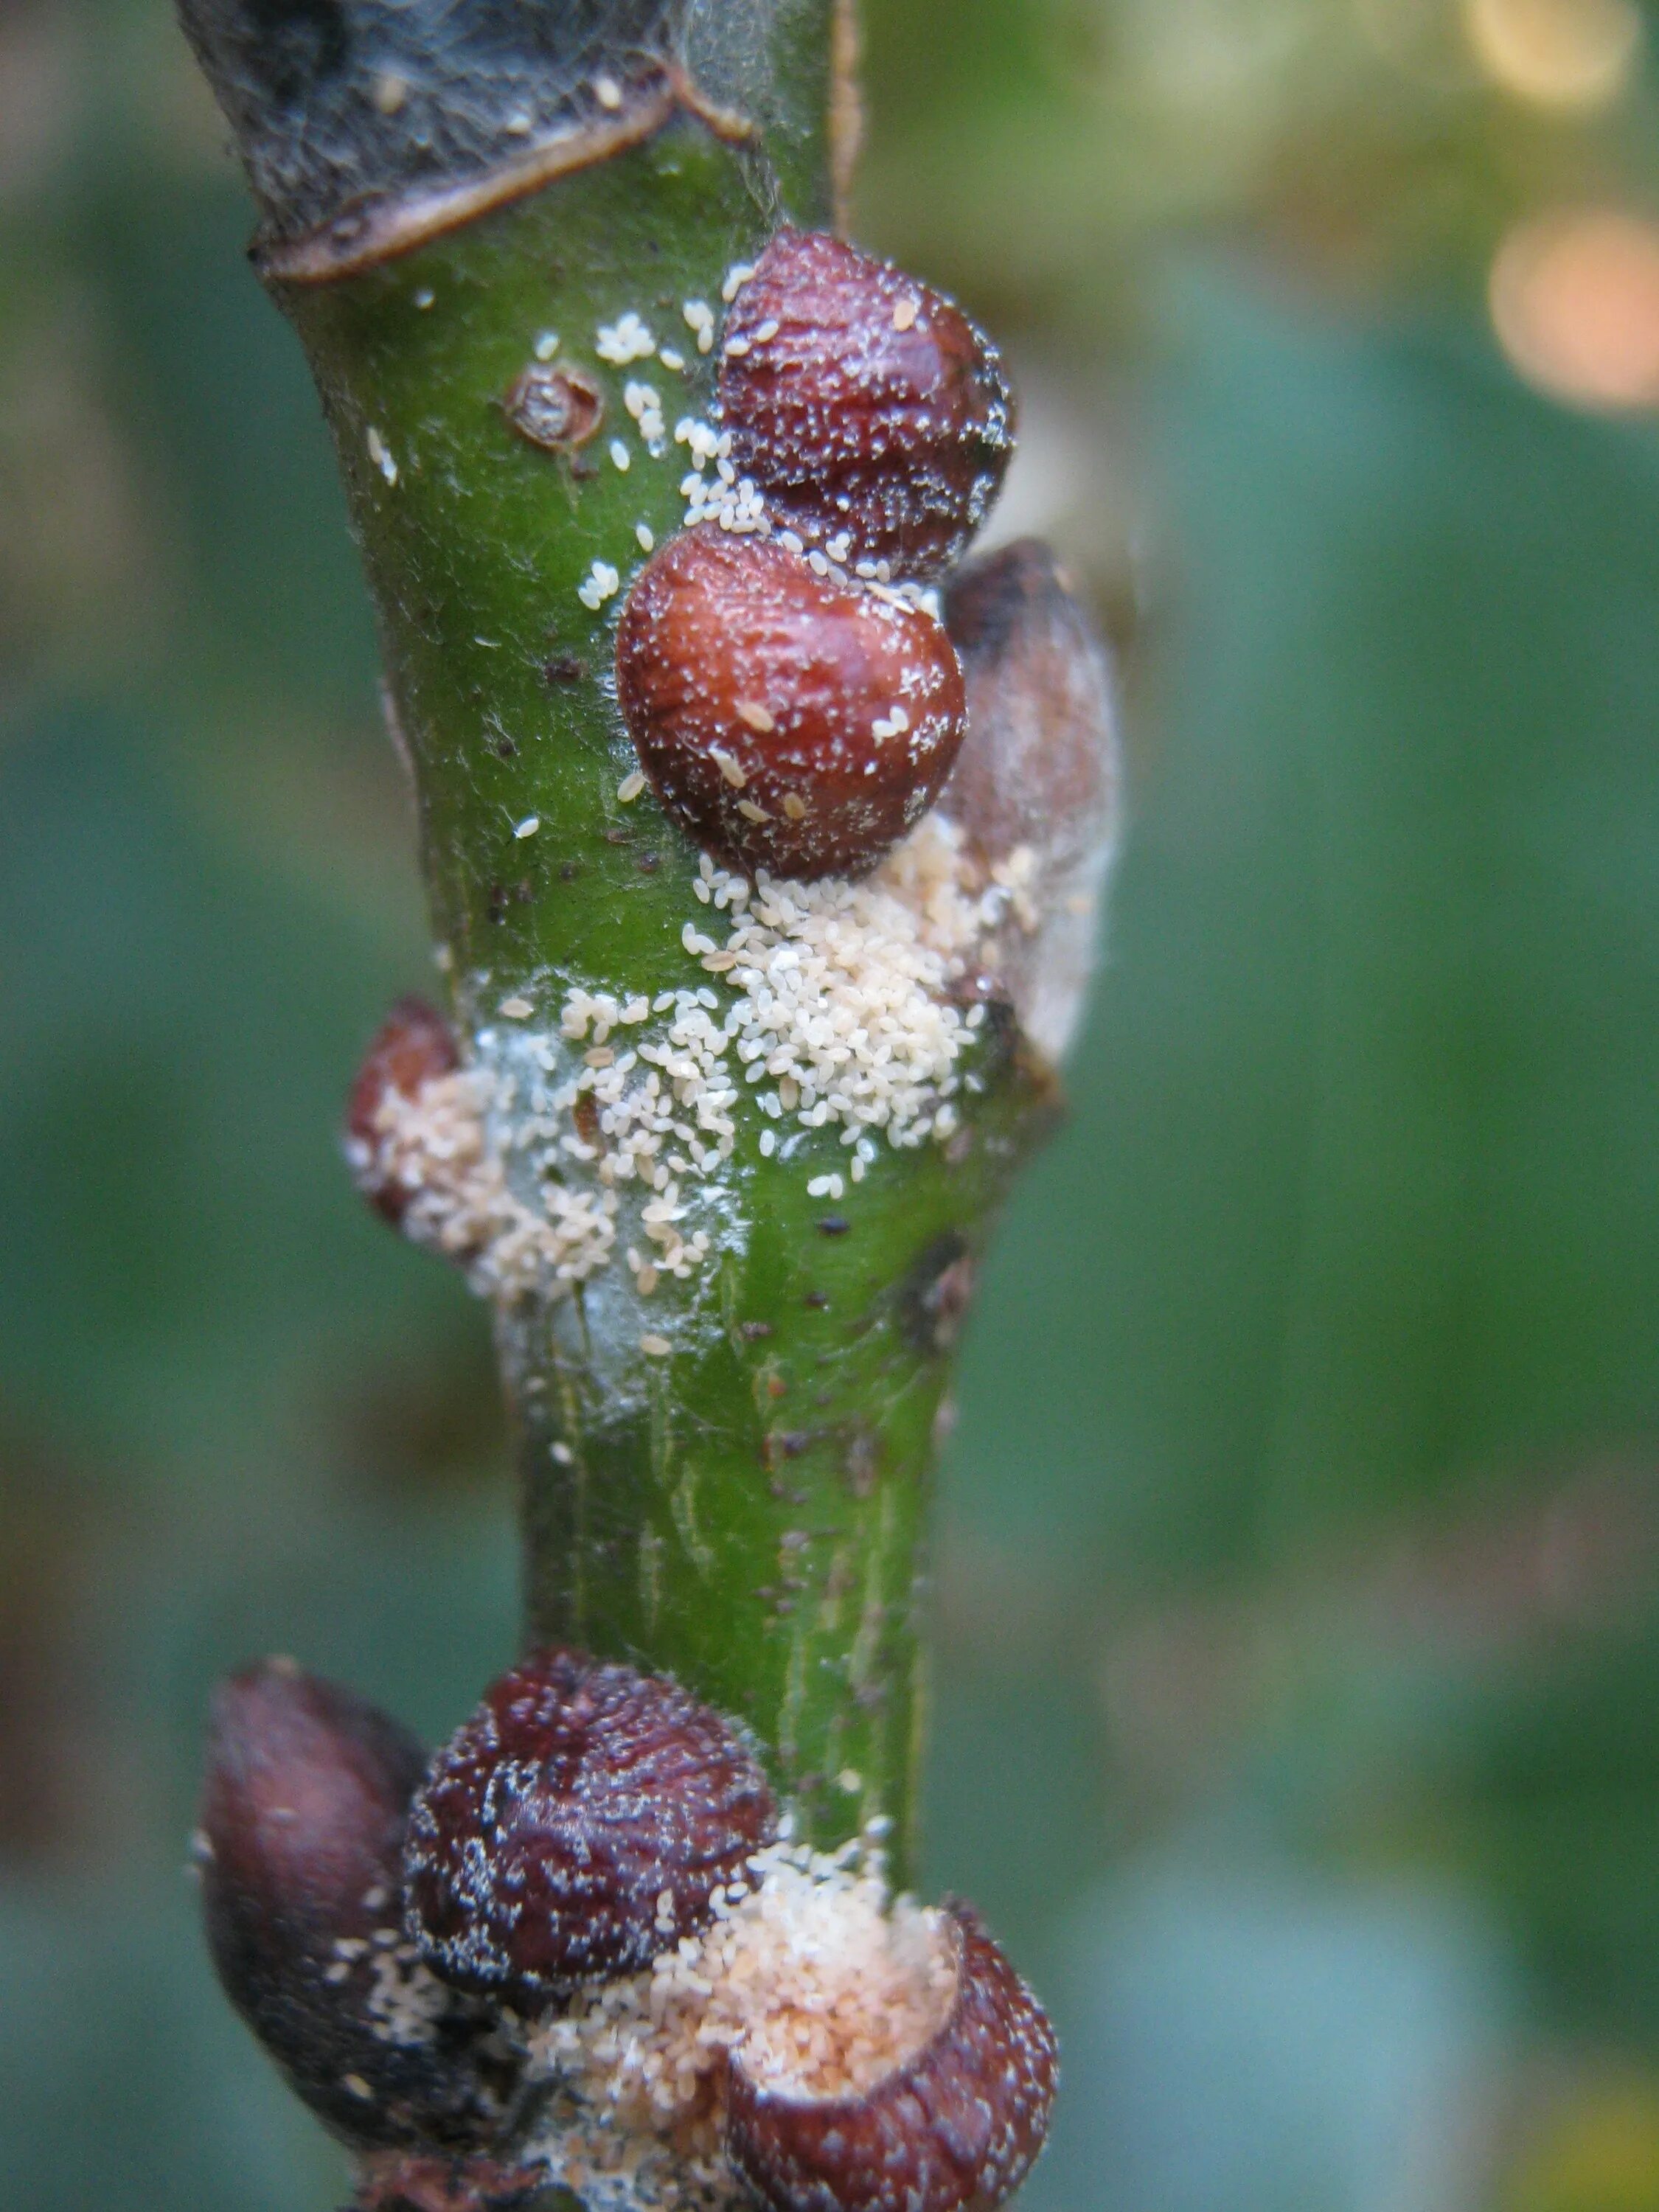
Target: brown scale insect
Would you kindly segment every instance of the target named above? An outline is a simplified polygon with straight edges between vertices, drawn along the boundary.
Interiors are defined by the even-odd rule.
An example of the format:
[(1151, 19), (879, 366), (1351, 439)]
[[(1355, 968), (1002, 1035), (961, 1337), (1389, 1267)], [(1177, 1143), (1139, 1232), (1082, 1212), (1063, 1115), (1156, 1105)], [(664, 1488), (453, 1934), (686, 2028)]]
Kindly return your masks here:
[(381, 1133), (375, 1124), (379, 1109), (392, 1091), (411, 1101), (428, 1081), (454, 1072), (460, 1061), (454, 1036), (444, 1018), (418, 996), (408, 995), (398, 1000), (368, 1049), (349, 1094), (346, 1119), (346, 1155), (360, 1189), (382, 1217), (397, 1227), (415, 1194), (378, 1166)]
[[(398, 1924), (401, 1851), (408, 1802), (426, 1765), (422, 1747), (388, 1716), (353, 1692), (274, 1659), (230, 1678), (216, 1696), (197, 1845), (209, 1946), (226, 1993), (305, 2100), (337, 2134), (355, 2146), (466, 2148), (489, 2142), (500, 2119), (495, 2089), (502, 2070), (482, 2051), (489, 2022), (424, 1972)], [(422, 2003), (388, 2008), (384, 1995), (390, 1983), (406, 1996), (413, 1982)]]
[(957, 1988), (945, 2025), (916, 2055), (861, 2097), (830, 2100), (797, 2098), (756, 2086), (734, 2059), (729, 2075), (725, 2150), (734, 2169), (767, 2212), (993, 2212), (1023, 2181), (1043, 2145), (1057, 2081), (1057, 2045), (1046, 2014), (969, 1906), (950, 1904), (957, 1948)]
[(731, 433), (732, 466), (761, 490), (775, 527), (790, 526), (841, 560), (835, 541), (848, 538), (844, 564), (887, 562), (894, 577), (927, 578), (958, 558), (998, 491), (1013, 447), (1014, 404), (996, 349), (951, 301), (892, 266), (824, 234), (784, 228), (773, 238), (727, 315), (717, 388), (723, 427)]
[(757, 1760), (731, 1724), (669, 1680), (557, 1647), (534, 1654), (491, 1686), (479, 1708), (437, 1755), (411, 1811), (404, 1859), (409, 1929), (436, 1972), (462, 1989), (494, 1994), (525, 2013), (539, 2012), (580, 1981), (629, 1974), (706, 1923), (714, 1887), (740, 1878), (747, 1859), (773, 1832), (774, 1802)]
[(663, 803), (711, 853), (743, 869), (803, 878), (866, 872), (927, 810), (948, 777), (965, 726), (962, 672), (944, 629), (921, 610), (820, 575), (783, 546), (702, 526), (680, 535), (653, 558), (635, 584), (618, 629), (617, 692), (643, 768)]

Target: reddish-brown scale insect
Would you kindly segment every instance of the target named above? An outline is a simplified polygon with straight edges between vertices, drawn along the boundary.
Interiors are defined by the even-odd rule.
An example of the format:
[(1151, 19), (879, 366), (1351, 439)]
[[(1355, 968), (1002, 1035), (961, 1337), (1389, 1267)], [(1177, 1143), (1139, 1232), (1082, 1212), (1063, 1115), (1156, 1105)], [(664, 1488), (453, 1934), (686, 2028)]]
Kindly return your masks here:
[(1057, 2082), (1057, 2047), (1047, 2016), (970, 1909), (952, 1904), (958, 1954), (957, 1991), (945, 2024), (920, 2052), (862, 2097), (830, 2100), (794, 2098), (755, 2085), (734, 2060), (729, 2079), (726, 2147), (732, 2166), (768, 2212), (994, 2212), (1024, 2179), (1042, 2147)]
[(760, 489), (775, 527), (788, 526), (842, 560), (836, 542), (846, 534), (845, 564), (887, 562), (895, 578), (927, 577), (957, 558), (989, 508), (1013, 447), (1013, 402), (996, 351), (957, 307), (927, 286), (825, 234), (783, 229), (772, 240), (726, 317), (718, 386), (722, 426), (731, 433), (732, 466)]
[(931, 805), (953, 764), (964, 724), (962, 674), (943, 626), (912, 605), (818, 576), (802, 558), (776, 544), (705, 525), (680, 535), (653, 558), (635, 584), (619, 626), (617, 661), (619, 697), (643, 768), (662, 802), (711, 853), (746, 870), (805, 878), (866, 872)]
[(428, 1081), (454, 1072), (460, 1061), (454, 1036), (444, 1018), (418, 996), (410, 995), (398, 1000), (368, 1048), (349, 1094), (346, 1120), (346, 1154), (356, 1181), (374, 1207), (394, 1226), (399, 1224), (415, 1194), (380, 1165), (381, 1133), (377, 1117), (383, 1103), (392, 1092), (411, 1101)]
[(350, 1692), (272, 1660), (229, 1679), (216, 1697), (197, 1844), (209, 1943), (225, 1991), (307, 2102), (337, 2133), (356, 2146), (469, 2147), (489, 2141), (500, 2108), (479, 2053), (486, 2022), (425, 1972), (400, 1925), (401, 1849), (409, 1800), (426, 1764), (422, 1749), (394, 1720)]
[(434, 1762), (411, 1813), (404, 1857), (409, 1928), (436, 1971), (463, 1989), (493, 1993), (526, 2013), (541, 2010), (579, 1981), (631, 1973), (706, 1922), (714, 1887), (734, 1881), (773, 1829), (774, 1802), (758, 1762), (730, 1723), (670, 1681), (565, 1649), (538, 1652), (501, 1678)]

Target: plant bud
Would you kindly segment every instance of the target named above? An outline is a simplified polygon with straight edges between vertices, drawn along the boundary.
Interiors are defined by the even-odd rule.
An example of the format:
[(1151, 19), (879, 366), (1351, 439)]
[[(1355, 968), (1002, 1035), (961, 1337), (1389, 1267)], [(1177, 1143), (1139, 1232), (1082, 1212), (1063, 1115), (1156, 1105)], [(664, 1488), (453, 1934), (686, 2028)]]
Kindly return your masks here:
[(714, 1887), (734, 1880), (773, 1829), (774, 1803), (758, 1763), (730, 1723), (667, 1680), (556, 1648), (535, 1654), (494, 1684), (476, 1713), (436, 1757), (411, 1812), (404, 1859), (410, 1929), (435, 1970), (461, 1988), (493, 1993), (526, 2013), (537, 2013), (580, 1980), (628, 1975), (706, 1923)]
[(896, 577), (927, 577), (957, 560), (994, 500), (1012, 449), (1013, 403), (996, 351), (957, 307), (927, 286), (827, 234), (784, 228), (771, 241), (727, 315), (719, 380), (722, 424), (732, 434), (733, 467), (759, 488), (771, 519), (822, 544), (837, 559), (836, 541), (848, 538), (845, 564), (885, 562)]
[(1008, 890), (1008, 911), (994, 955), (997, 981), (1012, 1000), (1025, 1035), (1053, 1062), (1060, 1060), (1076, 1027), (1096, 955), (1098, 907), (1116, 830), (1119, 773), (1114, 688), (1106, 652), (1087, 615), (1068, 590), (1048, 547), (1026, 538), (967, 567), (951, 581), (945, 601), (945, 623), (960, 656), (966, 686), (968, 730), (939, 808), (964, 830), (977, 856)]
[(208, 1941), (225, 1991), (304, 2100), (340, 2136), (360, 2146), (466, 2146), (489, 2139), (498, 2108), (481, 2069), (479, 2018), (426, 1971), (398, 1925), (401, 1847), (408, 1802), (425, 1765), (422, 1748), (395, 1721), (349, 1692), (275, 1659), (229, 1679), (216, 1695), (198, 1841)]
[(349, 1095), (346, 1121), (346, 1156), (360, 1189), (387, 1221), (397, 1227), (416, 1193), (387, 1166), (382, 1144), (381, 1109), (391, 1093), (411, 1102), (427, 1082), (455, 1071), (460, 1060), (454, 1036), (446, 1019), (421, 998), (410, 994), (398, 1000), (369, 1046)]
[(664, 805), (711, 854), (744, 870), (803, 878), (866, 872), (928, 809), (949, 775), (964, 726), (962, 676), (947, 635), (933, 617), (903, 601), (824, 578), (782, 546), (705, 525), (680, 535), (653, 557), (635, 582), (618, 628), (618, 695), (643, 768)]
[(1043, 2145), (1057, 2080), (1057, 2046), (1046, 2014), (970, 1909), (953, 1904), (958, 1951), (957, 1991), (948, 2019), (923, 2050), (862, 2096), (832, 2100), (795, 2098), (756, 2086), (734, 2058), (729, 2077), (726, 2142), (727, 2158), (766, 2212), (993, 2212), (1023, 2181)]

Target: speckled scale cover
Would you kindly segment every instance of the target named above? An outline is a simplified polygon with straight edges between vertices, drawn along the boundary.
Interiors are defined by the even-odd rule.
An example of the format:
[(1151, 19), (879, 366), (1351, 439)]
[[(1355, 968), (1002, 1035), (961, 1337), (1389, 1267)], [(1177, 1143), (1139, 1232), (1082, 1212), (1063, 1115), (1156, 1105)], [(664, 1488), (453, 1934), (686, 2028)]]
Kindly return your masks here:
[(733, 466), (759, 487), (775, 526), (790, 526), (819, 544), (848, 532), (851, 561), (889, 562), (895, 578), (927, 578), (957, 559), (990, 507), (1012, 451), (1014, 404), (995, 349), (954, 304), (918, 281), (827, 234), (786, 228), (773, 239), (726, 316), (719, 380), (722, 426), (732, 433)]
[[(923, 611), (824, 577), (775, 542), (731, 535), (708, 523), (678, 537), (652, 559), (635, 585), (618, 629), (618, 695), (643, 768), (664, 804), (714, 855), (746, 871), (806, 878), (865, 873), (922, 817), (945, 784), (963, 736), (965, 712), (962, 672), (944, 628)], [(896, 707), (908, 726), (890, 727)]]
[(410, 1931), (440, 1973), (463, 1988), (489, 1992), (534, 2013), (580, 1981), (631, 1973), (706, 1921), (714, 1887), (734, 1880), (773, 1830), (774, 1804), (758, 1762), (730, 1723), (669, 1680), (559, 1648), (534, 1654), (493, 1685), (478, 1710), (435, 1758), (411, 1813), (404, 1860)]
[(426, 1763), (422, 1747), (385, 1713), (352, 1692), (279, 1661), (253, 1667), (222, 1685), (215, 1701), (197, 1845), (208, 1938), (225, 1991), (310, 2106), (345, 2140), (360, 2146), (471, 2145), (488, 2139), (498, 2115), (494, 2094), (477, 2065), (478, 2020), (457, 2001), (417, 2039), (394, 2042), (370, 2009), (376, 1951), (404, 1942), (399, 1919), (400, 1856), (407, 1804)]
[(992, 2212), (1019, 2185), (1043, 2145), (1057, 2080), (1057, 2046), (1047, 2016), (970, 1909), (952, 1904), (959, 1950), (957, 1989), (946, 2024), (915, 2057), (862, 2098), (830, 2100), (794, 2099), (757, 2087), (734, 2063), (729, 2088), (726, 2150), (734, 2169), (769, 2212)]
[(374, 1117), (389, 1091), (412, 1100), (428, 1080), (454, 1072), (460, 1060), (453, 1035), (445, 1018), (416, 995), (399, 999), (367, 1051), (349, 1097), (346, 1121), (347, 1156), (360, 1187), (374, 1207), (394, 1225), (400, 1222), (413, 1194), (395, 1180), (376, 1173), (375, 1163), (380, 1140)]

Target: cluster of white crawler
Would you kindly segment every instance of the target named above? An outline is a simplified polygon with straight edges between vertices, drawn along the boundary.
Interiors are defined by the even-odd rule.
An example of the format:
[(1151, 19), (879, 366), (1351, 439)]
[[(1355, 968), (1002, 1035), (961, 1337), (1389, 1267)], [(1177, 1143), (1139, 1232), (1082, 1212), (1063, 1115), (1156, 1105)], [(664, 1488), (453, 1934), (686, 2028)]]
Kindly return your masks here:
[(720, 1225), (718, 1207), (708, 1214), (709, 1225), (686, 1227), (705, 1187), (732, 1157), (738, 1132), (731, 1114), (739, 1097), (721, 1058), (725, 1039), (714, 1018), (715, 994), (683, 988), (625, 1001), (576, 988), (564, 999), (558, 1036), (522, 1031), (508, 1051), (488, 1031), (479, 1043), (498, 1054), (497, 1103), (536, 1179), (550, 1189), (567, 1187), (554, 1178), (591, 1177), (599, 1186), (614, 1223), (625, 1187), (636, 1186), (639, 1242), (627, 1247), (628, 1261), (641, 1295), (651, 1296), (664, 1273), (684, 1280), (704, 1265)]
[[(701, 419), (687, 416), (677, 422), (674, 439), (690, 448), (695, 466), (681, 480), (679, 492), (687, 503), (684, 523), (688, 528), (707, 520), (717, 521), (723, 529), (739, 534), (770, 535), (772, 526), (758, 490), (750, 479), (738, 477), (730, 457), (732, 443), (730, 432), (718, 432)], [(711, 460), (715, 471), (712, 480), (705, 471)]]
[[(694, 466), (681, 484), (687, 526), (708, 520), (740, 533), (769, 534), (770, 528), (759, 493), (750, 481), (738, 479), (729, 460), (731, 441), (700, 421), (686, 416), (676, 426), (675, 439), (691, 447)], [(596, 331), (594, 349), (600, 362), (620, 368), (653, 358), (674, 374), (685, 370), (686, 356), (672, 346), (659, 343), (641, 315), (631, 309)], [(661, 398), (653, 386), (631, 379), (624, 386), (623, 404), (649, 457), (658, 460), (669, 450)], [(597, 614), (621, 587), (618, 566), (596, 558), (577, 588), (577, 597), (589, 611)], [(717, 312), (702, 299), (685, 301), (681, 313), (700, 356), (712, 353), (716, 342)], [(753, 271), (751, 264), (738, 263), (728, 270), (721, 286), (721, 299), (728, 305)], [(628, 472), (633, 458), (624, 439), (611, 438), (607, 450), (619, 471)], [(655, 535), (642, 523), (635, 525), (635, 536), (643, 552), (653, 550)], [(550, 333), (536, 346), (537, 358), (548, 358), (558, 342)], [(715, 471), (712, 478), (703, 472), (711, 462)]]
[(511, 1190), (488, 1125), (494, 1082), (481, 1066), (429, 1078), (411, 1097), (390, 1086), (374, 1109), (373, 1149), (359, 1158), (356, 1144), (349, 1148), (355, 1173), (370, 1188), (395, 1189), (406, 1199), (399, 1220), (405, 1234), (463, 1266), (474, 1289), (483, 1295), (510, 1299), (538, 1285), (566, 1287), (586, 1279), (611, 1260), (617, 1237), (616, 1204), (612, 1192), (549, 1184), (534, 1208)]
[(630, 380), (624, 389), (624, 404), (628, 412), (638, 425), (640, 434), (652, 457), (659, 459), (665, 450), (665, 423), (659, 396), (652, 386)]
[(727, 2054), (763, 2085), (820, 2098), (861, 2095), (918, 2051), (945, 2023), (955, 1993), (955, 1954), (942, 1914), (888, 1898), (878, 1856), (857, 1841), (829, 1856), (784, 1839), (752, 1856), (747, 1882), (714, 1892), (713, 1924), (664, 1952), (647, 1972), (580, 1995), (567, 2014), (532, 2031), (531, 2069), (556, 2092), (544, 2136), (532, 2148), (557, 2179), (599, 2207), (721, 2206), (743, 2201), (719, 2151)]
[(971, 952), (1001, 921), (1007, 896), (970, 863), (956, 826), (937, 814), (927, 817), (868, 879), (799, 883), (760, 875), (754, 885), (703, 856), (695, 890), (711, 912), (729, 917), (721, 942), (688, 922), (681, 941), (708, 972), (722, 976), (738, 994), (726, 1014), (735, 1051), (761, 1111), (775, 1127), (762, 1133), (762, 1152), (812, 1153), (802, 1133), (834, 1127), (856, 1182), (876, 1158), (875, 1136), (900, 1150), (952, 1136), (958, 1123), (954, 1100), (965, 1079), (959, 1066), (983, 1018), (983, 1006), (960, 1005), (951, 994)]
[[(984, 1013), (956, 993), (995, 935), (1030, 914), (1018, 852), (988, 874), (971, 860), (953, 823), (933, 813), (865, 881), (750, 882), (703, 858), (695, 887), (708, 921), (686, 921), (680, 943), (708, 979), (623, 1000), (576, 985), (566, 989), (554, 1027), (536, 1027), (534, 1000), (519, 994), (503, 1000), (471, 1067), (428, 1080), (410, 1099), (392, 1090), (377, 1108), (374, 1155), (358, 1170), (409, 1194), (402, 1221), (408, 1233), (463, 1263), (480, 1291), (508, 1299), (532, 1288), (556, 1294), (624, 1256), (640, 1294), (697, 1275), (734, 1235), (733, 1160), (744, 1115), (759, 1118), (759, 1153), (799, 1163), (811, 1196), (839, 1199), (876, 1164), (882, 1143), (899, 1150), (950, 1141), (959, 1127), (957, 1098), (976, 1080), (964, 1063)], [(512, 1130), (510, 1155), (498, 1149), (495, 1130)]]

